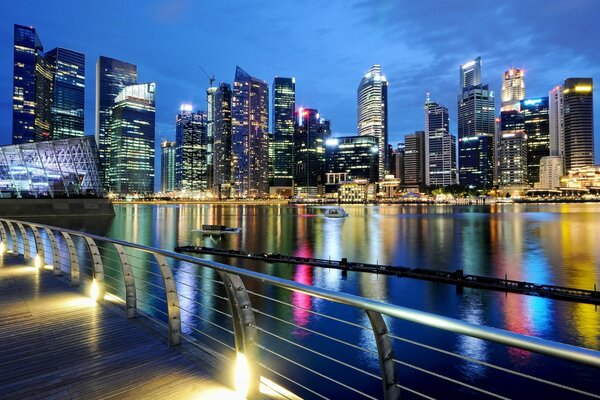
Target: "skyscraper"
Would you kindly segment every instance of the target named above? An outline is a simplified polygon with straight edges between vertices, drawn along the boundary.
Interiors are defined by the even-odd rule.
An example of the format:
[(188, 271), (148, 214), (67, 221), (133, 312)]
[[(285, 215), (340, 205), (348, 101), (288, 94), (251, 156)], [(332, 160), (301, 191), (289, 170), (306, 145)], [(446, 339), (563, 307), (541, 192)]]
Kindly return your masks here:
[(13, 76), (13, 115), (12, 140), (13, 144), (25, 143), (34, 141), (35, 133), (36, 89), (36, 61), (38, 57), (38, 52), (43, 52), (43, 47), (37, 34), (35, 28), (14, 24), (14, 53)]
[(273, 119), (272, 134), (272, 138), (269, 144), (271, 172), (270, 178), (272, 190), (280, 192), (291, 192), (293, 185), (293, 176), (294, 168), (293, 164), (295, 112), (295, 78), (275, 77), (272, 89), (273, 102), (272, 121)]
[(515, 109), (502, 111), (500, 114), (500, 137), (498, 143), (498, 151), (499, 171), (498, 184), (501, 188), (510, 187), (514, 188), (519, 187), (525, 187), (527, 183), (527, 138), (525, 132), (524, 115), (518, 111), (519, 105)]
[(333, 138), (326, 140), (326, 165), (325, 169), (326, 177), (326, 184), (336, 184), (342, 181), (349, 181), (357, 179), (365, 179), (372, 183), (376, 182), (378, 178), (378, 160), (377, 137), (366, 136), (349, 136)]
[(176, 118), (176, 160), (175, 175), (176, 187), (179, 190), (194, 191), (204, 191), (208, 189), (208, 151), (207, 114), (200, 111), (196, 113), (192, 111), (192, 105), (186, 104), (181, 106), (181, 111)]
[(231, 104), (232, 94), (230, 85), (226, 83), (220, 83), (214, 95), (215, 112), (214, 119), (214, 141), (213, 148), (214, 152), (213, 175), (213, 184), (214, 190), (219, 198), (224, 197), (228, 197), (232, 194), (230, 192), (232, 180), (232, 141), (231, 110)]
[(111, 113), (110, 124), (111, 153), (110, 158), (110, 190), (121, 195), (138, 193), (143, 194), (152, 193), (154, 186), (155, 123), (155, 83), (143, 83), (124, 87), (115, 99), (115, 104)]
[(424, 145), (425, 167), (424, 171), (425, 175), (425, 185), (444, 186), (452, 185), (457, 183), (456, 154), (456, 138), (449, 133), (449, 116), (447, 108), (432, 101), (427, 97), (425, 104), (425, 134)]
[(208, 189), (212, 189), (214, 177), (213, 178), (214, 168), (214, 140), (215, 124), (214, 122), (216, 110), (215, 98), (215, 94), (218, 88), (213, 86), (211, 81), (211, 86), (207, 90), (206, 94), (207, 94), (207, 149), (207, 177)]
[(459, 180), (461, 184), (482, 189), (492, 187), (494, 176), (494, 160), (495, 112), (494, 95), (487, 85), (481, 85), (481, 59), (478, 58), (460, 66), (461, 93), (458, 97), (458, 126), (459, 148)]
[(99, 157), (99, 170), (103, 187), (108, 188), (109, 184), (110, 146), (111, 141), (110, 134), (110, 120), (115, 99), (125, 86), (133, 85), (137, 83), (137, 67), (135, 65), (108, 57), (100, 56), (97, 61), (96, 66), (96, 93), (95, 116), (95, 134)]
[(388, 146), (388, 104), (387, 97), (388, 83), (386, 78), (382, 73), (380, 65), (373, 65), (364, 76), (359, 84), (357, 92), (358, 114), (358, 134), (362, 136), (364, 135), (373, 136), (378, 139), (379, 162), (378, 173), (378, 180), (382, 180), (388, 168), (387, 152)]
[(553, 156), (560, 156), (563, 160), (563, 166), (564, 164), (564, 115), (563, 86), (559, 85), (549, 91), (549, 120), (550, 142), (550, 154)]
[(176, 142), (164, 140), (161, 143), (161, 192), (165, 193), (174, 191), (176, 187), (175, 184), (175, 148)]
[(293, 178), (295, 195), (315, 195), (319, 194), (319, 187), (324, 184), (323, 180), (325, 164), (325, 141), (326, 139), (321, 119), (317, 110), (300, 107), (295, 114), (296, 118), (294, 137), (293, 159), (294, 171)]
[(525, 99), (525, 92), (524, 71), (521, 69), (512, 68), (504, 72), (504, 77), (502, 82), (501, 99), (501, 111), (506, 111), (515, 109), (521, 100)]
[(424, 185), (425, 179), (425, 131), (417, 131), (413, 134), (404, 135), (405, 140), (404, 155), (404, 186), (408, 188), (419, 189)]
[(269, 195), (268, 164), (269, 96), (267, 83), (250, 75), (238, 66), (236, 70), (232, 98), (232, 148), (233, 182), (236, 197), (262, 197)]
[(523, 117), (524, 130), (527, 140), (527, 181), (531, 186), (539, 181), (539, 176), (540, 160), (544, 157), (550, 155), (549, 109), (549, 104), (548, 97), (541, 97), (532, 99), (522, 100), (520, 103), (520, 111)]
[(564, 132), (565, 166), (567, 171), (576, 168), (594, 165), (593, 122), (593, 80), (590, 78), (567, 78), (564, 84)]

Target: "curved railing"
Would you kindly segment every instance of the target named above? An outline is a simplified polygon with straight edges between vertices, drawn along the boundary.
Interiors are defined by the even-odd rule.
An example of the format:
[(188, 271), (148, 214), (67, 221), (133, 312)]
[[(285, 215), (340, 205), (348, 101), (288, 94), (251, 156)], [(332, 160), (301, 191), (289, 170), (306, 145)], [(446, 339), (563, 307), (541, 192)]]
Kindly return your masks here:
[[(14, 254), (22, 254), (27, 261), (35, 254), (34, 264), (52, 270), (55, 276), (69, 272), (72, 286), (84, 282), (93, 285), (100, 300), (108, 293), (123, 300), (126, 318), (135, 318), (143, 308), (145, 316), (162, 316), (170, 346), (178, 346), (182, 340), (182, 322), (188, 336), (203, 337), (202, 347), (215, 341), (230, 357), (243, 355), (246, 365), (247, 391), (250, 397), (258, 397), (264, 383), (284, 397), (295, 398), (292, 392), (300, 392), (306, 397), (325, 398), (332, 393), (347, 393), (352, 397), (396, 399), (404, 392), (420, 397), (433, 398), (426, 393), (410, 387), (410, 380), (404, 380), (398, 371), (402, 368), (448, 385), (457, 385), (461, 391), (498, 398), (506, 398), (502, 393), (502, 384), (489, 389), (414, 363), (396, 354), (397, 347), (410, 345), (422, 351), (472, 364), (537, 385), (544, 385), (557, 392), (595, 398), (600, 396), (588, 390), (580, 389), (463, 354), (390, 332), (386, 320), (395, 319), (414, 324), (419, 329), (426, 327), (546, 356), (594, 369), (600, 367), (600, 352), (485, 326), (475, 325), (459, 320), (308, 285), (237, 267), (160, 249), (68, 229), (22, 221), (0, 219), (1, 245)], [(331, 315), (263, 293), (259, 289), (267, 286), (320, 301), (326, 301), (358, 310), (366, 315), (369, 325), (335, 315)], [(327, 320), (342, 327), (370, 333), (372, 342), (365, 345), (357, 344), (331, 333), (325, 333), (311, 326), (294, 322), (289, 316), (289, 311), (277, 312), (279, 308), (301, 312), (318, 320)], [(368, 368), (345, 361), (339, 349), (333, 354), (326, 354), (326, 346), (312, 347), (310, 341), (295, 340), (274, 328), (275, 324), (281, 324), (331, 343), (331, 347), (342, 348), (378, 360), (377, 366)], [(222, 331), (233, 338), (234, 347), (203, 329), (199, 325)], [(320, 391), (322, 384), (311, 385), (295, 376), (308, 376), (336, 387)], [(379, 381), (380, 389), (374, 391), (372, 383), (356, 388), (353, 384), (362, 380)], [(335, 366), (348, 372), (318, 370), (319, 363)], [(280, 369), (284, 364), (302, 373), (287, 374)], [(190, 275), (203, 285), (186, 283), (183, 278)], [(206, 269), (216, 272), (219, 279), (205, 274)], [(206, 314), (216, 316), (212, 322)], [(182, 278), (177, 282), (173, 272)], [(283, 346), (289, 347), (283, 355)]]

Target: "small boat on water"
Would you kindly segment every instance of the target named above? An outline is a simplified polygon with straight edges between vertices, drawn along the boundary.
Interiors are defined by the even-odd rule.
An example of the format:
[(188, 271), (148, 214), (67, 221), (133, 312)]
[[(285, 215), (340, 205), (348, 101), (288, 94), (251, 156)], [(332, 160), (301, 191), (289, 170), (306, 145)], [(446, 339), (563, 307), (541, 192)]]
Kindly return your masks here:
[(192, 232), (199, 232), (205, 234), (236, 234), (241, 232), (241, 227), (227, 227), (224, 225), (213, 225), (205, 224), (207, 225), (202, 225), (201, 229), (192, 230)]
[(325, 217), (332, 218), (344, 218), (348, 216), (348, 215), (344, 209), (340, 207), (336, 207), (338, 208), (330, 208), (325, 211)]

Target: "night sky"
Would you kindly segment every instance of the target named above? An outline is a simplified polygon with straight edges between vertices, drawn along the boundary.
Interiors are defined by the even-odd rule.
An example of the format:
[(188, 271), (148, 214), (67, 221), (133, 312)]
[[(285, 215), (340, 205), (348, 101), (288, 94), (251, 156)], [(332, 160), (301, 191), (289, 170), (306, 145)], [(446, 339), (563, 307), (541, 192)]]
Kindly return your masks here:
[[(423, 129), (423, 104), (426, 93), (450, 109), (452, 134), (456, 134), (456, 99), (459, 89), (459, 65), (480, 55), (483, 60), (483, 82), (491, 85), (499, 105), (502, 72), (511, 67), (525, 68), (527, 97), (546, 96), (549, 89), (570, 77), (591, 77), (600, 85), (600, 26), (598, 19), (598, 2), (594, 0), (460, 1), (320, 1), (314, 0), (292, 1), (203, 1), (197, 0), (141, 1), (108, 0), (96, 1), (24, 1), (2, 0), (0, 10), (0, 143), (10, 143), (12, 120), (13, 23), (35, 26), (46, 50), (63, 46), (86, 54), (86, 133), (94, 134), (95, 66), (99, 54), (137, 64), (140, 82), (153, 81), (157, 83), (157, 139), (165, 137), (174, 141), (174, 122), (181, 103), (190, 102), (197, 108), (205, 109), (205, 91), (209, 82), (198, 66), (216, 75), (217, 81), (232, 82), (236, 65), (271, 84), (275, 75), (296, 77), (297, 106), (317, 108), (324, 117), (331, 119), (334, 135), (356, 135), (356, 89), (362, 76), (372, 64), (381, 64), (389, 83), (389, 117), (390, 143), (402, 142), (404, 134)], [(599, 133), (600, 99), (595, 97), (595, 133)], [(600, 158), (600, 140), (596, 140), (596, 159)]]

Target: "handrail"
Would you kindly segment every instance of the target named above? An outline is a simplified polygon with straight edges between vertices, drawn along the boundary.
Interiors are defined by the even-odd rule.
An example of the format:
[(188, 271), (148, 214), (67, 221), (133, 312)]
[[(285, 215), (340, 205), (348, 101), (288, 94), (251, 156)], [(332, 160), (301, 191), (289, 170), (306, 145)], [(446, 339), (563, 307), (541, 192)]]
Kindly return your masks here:
[[(71, 277), (74, 285), (79, 281), (79, 262), (70, 236), (77, 236), (84, 239), (91, 257), (93, 278), (100, 284), (99, 290), (103, 297), (105, 288), (103, 267), (96, 241), (111, 243), (119, 255), (125, 287), (126, 314), (129, 319), (136, 315), (136, 287), (131, 265), (123, 248), (135, 249), (152, 255), (157, 262), (163, 279), (169, 325), (169, 345), (180, 344), (181, 319), (178, 295), (171, 268), (166, 261), (166, 257), (217, 271), (225, 285), (229, 305), (233, 320), (233, 331), (237, 350), (248, 357), (248, 363), (259, 365), (256, 353), (260, 347), (256, 341), (256, 327), (253, 308), (240, 277), (250, 278), (260, 282), (337, 303), (354, 307), (367, 313), (376, 342), (379, 357), (384, 399), (400, 398), (394, 363), (394, 353), (383, 315), (450, 332), (595, 367), (600, 367), (600, 352), (576, 346), (515, 333), (498, 328), (476, 325), (456, 319), (369, 299), (354, 295), (332, 291), (213, 261), (205, 260), (183, 254), (70, 229), (24, 221), (0, 219), (0, 233), (2, 242), (9, 241), (2, 223), (6, 223), (10, 230), (12, 247), (17, 254), (16, 237), (12, 224), (16, 224), (23, 238), (24, 247), (26, 243), (25, 227), (29, 227), (34, 236), (37, 253), (45, 263), (43, 243), (39, 233), (40, 228), (46, 232), (51, 242), (54, 274), (60, 273), (56, 240), (52, 231), (59, 232), (66, 241), (72, 263), (76, 266), (75, 277)], [(258, 389), (253, 378), (251, 390), (255, 396)], [(26, 255), (29, 248), (24, 248)]]

